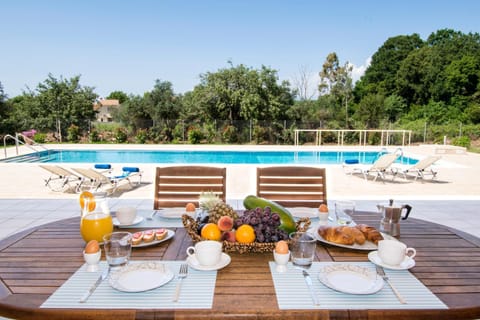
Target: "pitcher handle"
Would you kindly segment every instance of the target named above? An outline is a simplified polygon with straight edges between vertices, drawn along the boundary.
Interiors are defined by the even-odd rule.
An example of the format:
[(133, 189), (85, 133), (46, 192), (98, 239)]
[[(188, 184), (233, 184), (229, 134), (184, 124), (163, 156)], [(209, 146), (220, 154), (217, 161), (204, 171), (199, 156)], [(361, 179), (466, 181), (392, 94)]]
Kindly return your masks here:
[(406, 209), (406, 213), (404, 217), (402, 217), (402, 220), (406, 220), (408, 218), (408, 214), (409, 215), (412, 208), (411, 206), (407, 204), (408, 205), (405, 205), (402, 207)]

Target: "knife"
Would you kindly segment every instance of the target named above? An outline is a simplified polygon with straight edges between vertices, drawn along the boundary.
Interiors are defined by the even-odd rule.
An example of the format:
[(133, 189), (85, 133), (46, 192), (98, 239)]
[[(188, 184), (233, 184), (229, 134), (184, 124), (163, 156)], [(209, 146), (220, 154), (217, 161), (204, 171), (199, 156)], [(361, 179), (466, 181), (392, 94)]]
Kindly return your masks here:
[(320, 305), (318, 298), (314, 290), (312, 279), (307, 271), (303, 270), (302, 272), (306, 283), (308, 287), (314, 305)]
[(109, 267), (107, 267), (97, 279), (93, 285), (88, 289), (80, 299), (79, 302), (81, 303), (85, 303), (93, 292), (95, 291), (102, 281), (106, 279), (109, 273)]
[(400, 293), (396, 288), (390, 281), (388, 277), (385, 273), (383, 267), (379, 266), (376, 266), (376, 268), (377, 274), (381, 276), (385, 282), (389, 285), (401, 304), (407, 304), (407, 303)]

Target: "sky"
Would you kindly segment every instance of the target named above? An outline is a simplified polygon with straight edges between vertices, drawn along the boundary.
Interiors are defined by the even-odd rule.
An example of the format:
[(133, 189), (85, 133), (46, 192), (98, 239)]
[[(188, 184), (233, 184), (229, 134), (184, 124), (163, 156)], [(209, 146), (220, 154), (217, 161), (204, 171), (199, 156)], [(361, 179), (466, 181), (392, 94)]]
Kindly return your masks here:
[(352, 77), (356, 81), (368, 65), (372, 55), (391, 37), (416, 33), (424, 40), (432, 33), (446, 28), (465, 33), (480, 33), (480, 1), (474, 0), (231, 0), (1, 0), (0, 5), (0, 82), (9, 99), (25, 91), (34, 90), (52, 74), (56, 79), (67, 79), (80, 75), (80, 85), (91, 87), (101, 97), (106, 97), (113, 91), (122, 91), (128, 94), (141, 95), (153, 89), (156, 80), (172, 82), (175, 93), (181, 94), (194, 89), (200, 82), (200, 75), (221, 70), (242, 64), (250, 68), (259, 69), (263, 66), (276, 70), (280, 81), (287, 80), (294, 86), (302, 73), (310, 76), (312, 90), (316, 86), (322, 66), (328, 54), (335, 51), (342, 65), (348, 62), (354, 66)]

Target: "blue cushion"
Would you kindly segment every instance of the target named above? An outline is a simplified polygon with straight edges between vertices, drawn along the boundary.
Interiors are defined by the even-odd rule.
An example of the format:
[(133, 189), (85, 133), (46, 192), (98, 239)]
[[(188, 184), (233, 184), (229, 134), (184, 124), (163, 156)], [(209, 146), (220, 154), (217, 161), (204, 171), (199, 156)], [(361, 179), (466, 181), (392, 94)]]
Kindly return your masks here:
[(136, 172), (140, 172), (140, 169), (137, 167), (124, 167), (121, 169), (125, 172), (130, 172), (128, 173)]
[(96, 164), (94, 165), (95, 169), (111, 169), (111, 165), (109, 164)]
[(346, 159), (345, 162), (345, 164), (358, 164), (359, 162), (359, 160), (357, 159)]

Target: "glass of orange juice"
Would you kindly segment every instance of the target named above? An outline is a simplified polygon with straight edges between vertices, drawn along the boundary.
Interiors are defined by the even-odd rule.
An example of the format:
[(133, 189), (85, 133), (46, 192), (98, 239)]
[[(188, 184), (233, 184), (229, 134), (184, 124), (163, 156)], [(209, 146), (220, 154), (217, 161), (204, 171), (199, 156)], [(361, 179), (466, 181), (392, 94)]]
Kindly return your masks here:
[(97, 193), (83, 192), (80, 196), (80, 204), (82, 208), (82, 216), (80, 224), (80, 232), (83, 239), (87, 242), (91, 240), (96, 240), (100, 243), (103, 242), (104, 235), (111, 233), (113, 230), (113, 224), (107, 200), (106, 193)]

